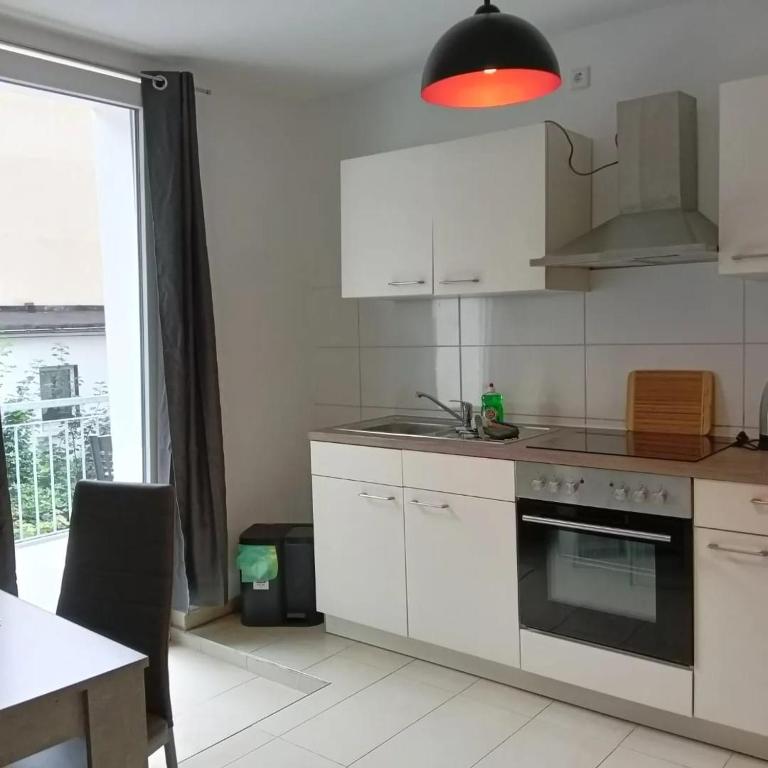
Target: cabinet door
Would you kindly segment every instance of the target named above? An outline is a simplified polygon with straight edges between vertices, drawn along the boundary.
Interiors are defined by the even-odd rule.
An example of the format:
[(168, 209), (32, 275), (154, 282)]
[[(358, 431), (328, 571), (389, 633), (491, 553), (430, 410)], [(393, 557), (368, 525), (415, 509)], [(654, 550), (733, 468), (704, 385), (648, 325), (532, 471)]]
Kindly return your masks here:
[(544, 124), (445, 143), (435, 146), (435, 202), (434, 247), (435, 295), (445, 295), (539, 290), (544, 288), (544, 268), (529, 266), (529, 259), (545, 256), (546, 211), (545, 206), (546, 171), (546, 136)]
[(515, 507), (512, 503), (405, 488), (405, 503), (409, 637), (507, 665), (519, 666), (519, 637), (517, 593), (516, 528)]
[(720, 272), (732, 274), (768, 274), (768, 217), (764, 214), (768, 206), (768, 154), (765, 150), (766, 125), (768, 121), (768, 76), (723, 84), (720, 91), (720, 170), (719, 174), (720, 196), (719, 235), (720, 243)]
[(400, 635), (407, 635), (405, 576), (405, 562), (402, 488), (317, 476), (313, 476), (313, 505), (316, 581), (318, 609), (333, 616)]
[(759, 553), (768, 551), (768, 538), (699, 528), (695, 532), (695, 574), (696, 578), (695, 627), (694, 713), (696, 717), (768, 736), (768, 663), (766, 659), (766, 639), (768, 635), (768, 557)]
[(342, 296), (349, 297), (428, 295), (432, 294), (432, 146), (426, 146), (343, 161), (341, 165), (341, 218)]

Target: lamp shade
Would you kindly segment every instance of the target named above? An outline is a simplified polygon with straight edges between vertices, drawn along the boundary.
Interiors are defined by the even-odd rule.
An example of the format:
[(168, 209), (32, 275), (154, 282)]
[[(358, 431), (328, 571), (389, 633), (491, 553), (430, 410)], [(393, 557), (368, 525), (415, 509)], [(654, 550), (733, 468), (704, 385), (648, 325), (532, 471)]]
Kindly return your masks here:
[(438, 41), (429, 55), (423, 72), (421, 96), (427, 102), (448, 107), (465, 108), (483, 108), (510, 105), (538, 98), (556, 90), (561, 84), (559, 64), (552, 48), (547, 40), (533, 25), (518, 17), (502, 12), (487, 1), (475, 14), (451, 27)]

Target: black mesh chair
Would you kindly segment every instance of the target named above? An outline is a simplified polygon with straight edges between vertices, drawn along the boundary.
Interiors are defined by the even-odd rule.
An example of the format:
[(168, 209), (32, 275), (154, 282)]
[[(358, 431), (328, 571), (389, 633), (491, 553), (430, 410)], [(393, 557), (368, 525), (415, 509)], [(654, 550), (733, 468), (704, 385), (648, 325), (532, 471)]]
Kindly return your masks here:
[[(168, 672), (168, 655), (173, 567), (175, 496), (172, 486), (80, 481), (75, 488), (69, 537), (60, 597), (57, 610), (58, 615), (146, 655), (150, 661), (144, 677), (147, 709), (148, 756), (164, 746), (167, 768), (177, 768)], [(16, 764), (25, 768), (63, 768), (87, 766), (84, 741), (78, 740), (50, 749)]]

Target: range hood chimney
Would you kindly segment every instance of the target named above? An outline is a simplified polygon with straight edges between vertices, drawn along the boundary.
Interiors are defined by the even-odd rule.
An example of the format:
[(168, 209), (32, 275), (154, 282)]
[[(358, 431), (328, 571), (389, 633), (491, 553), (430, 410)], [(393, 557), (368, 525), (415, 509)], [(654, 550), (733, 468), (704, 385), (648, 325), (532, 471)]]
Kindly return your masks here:
[(618, 126), (619, 215), (541, 259), (531, 261), (531, 265), (596, 268), (711, 261), (717, 260), (718, 232), (716, 226), (698, 211), (697, 132), (696, 98), (681, 92), (671, 92), (622, 102), (617, 105)]

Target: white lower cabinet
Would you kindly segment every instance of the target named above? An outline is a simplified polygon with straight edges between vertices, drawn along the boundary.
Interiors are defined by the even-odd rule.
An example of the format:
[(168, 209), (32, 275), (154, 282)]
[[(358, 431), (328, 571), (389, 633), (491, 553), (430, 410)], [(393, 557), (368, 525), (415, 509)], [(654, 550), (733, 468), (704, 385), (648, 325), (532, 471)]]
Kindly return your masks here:
[[(764, 511), (768, 486), (695, 482), (695, 669), (691, 670), (518, 628), (516, 513), (512, 463), (462, 457), (315, 443), (312, 448), (317, 602), (320, 611), (348, 621), (523, 670), (541, 676), (655, 708), (768, 736), (768, 537)], [(702, 523), (740, 527), (744, 533), (702, 527)], [(466, 493), (496, 495), (492, 500)]]
[(688, 669), (526, 630), (521, 630), (521, 665), (523, 670), (549, 678), (630, 701), (690, 717), (692, 713), (692, 671)]
[(403, 488), (313, 475), (313, 503), (317, 604), (319, 610), (334, 616), (399, 635), (407, 635), (403, 501)]
[(695, 659), (694, 713), (696, 717), (759, 734), (768, 735), (768, 580), (768, 557), (760, 553), (768, 551), (768, 537), (698, 528), (695, 532)]
[(508, 502), (404, 488), (409, 636), (422, 641), (511, 666), (519, 666), (515, 504)]

